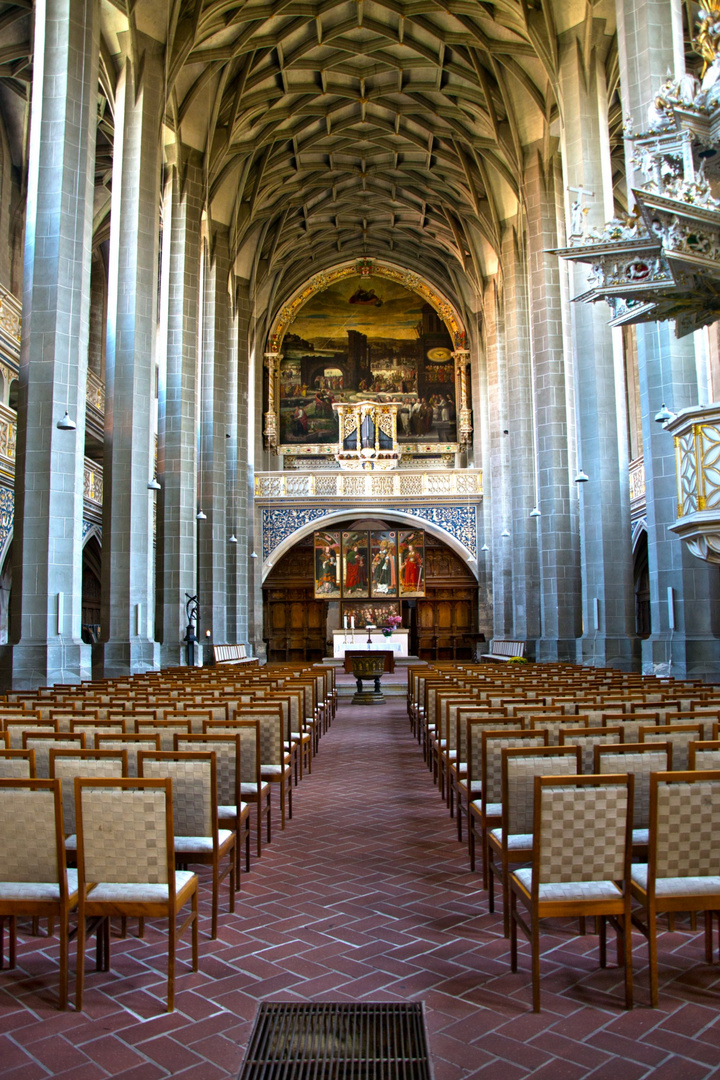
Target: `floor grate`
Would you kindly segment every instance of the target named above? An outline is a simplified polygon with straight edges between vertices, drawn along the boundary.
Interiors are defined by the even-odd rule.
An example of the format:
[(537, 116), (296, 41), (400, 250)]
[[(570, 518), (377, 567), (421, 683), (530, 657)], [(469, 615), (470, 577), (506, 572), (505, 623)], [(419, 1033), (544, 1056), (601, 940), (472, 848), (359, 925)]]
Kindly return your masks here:
[(266, 1003), (260, 1005), (238, 1080), (431, 1080), (431, 1076), (422, 1003)]

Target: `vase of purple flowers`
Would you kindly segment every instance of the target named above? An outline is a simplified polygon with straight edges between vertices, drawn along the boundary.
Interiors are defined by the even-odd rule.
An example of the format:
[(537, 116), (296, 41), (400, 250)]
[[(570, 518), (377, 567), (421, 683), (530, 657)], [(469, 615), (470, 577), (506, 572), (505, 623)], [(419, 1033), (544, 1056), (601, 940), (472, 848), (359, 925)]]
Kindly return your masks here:
[(398, 629), (402, 624), (402, 617), (399, 615), (389, 615), (385, 620), (385, 624), (382, 628), (382, 632), (385, 637), (388, 637), (392, 635), (393, 630)]

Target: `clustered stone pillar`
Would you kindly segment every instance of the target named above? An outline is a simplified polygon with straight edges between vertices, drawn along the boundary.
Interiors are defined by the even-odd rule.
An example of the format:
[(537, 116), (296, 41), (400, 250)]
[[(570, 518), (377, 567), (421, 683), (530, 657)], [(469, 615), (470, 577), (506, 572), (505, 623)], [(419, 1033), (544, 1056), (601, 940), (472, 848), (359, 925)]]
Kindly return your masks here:
[(226, 413), (228, 392), (228, 330), (230, 319), (230, 300), (228, 290), (229, 264), (228, 229), (215, 224), (206, 248), (204, 283), (204, 308), (201, 368), (201, 411), (199, 465), (199, 504), (208, 518), (198, 525), (198, 590), (200, 601), (200, 634), (205, 646), (205, 661), (212, 659), (211, 642), (221, 644), (227, 642), (226, 598), (226, 560), (229, 549), (229, 534), (226, 521), (226, 457), (229, 432)]
[(157, 635), (161, 643), (161, 660), (163, 667), (185, 662), (185, 650), (182, 644), (186, 620), (186, 594), (196, 595), (197, 585), (196, 546), (197, 522), (197, 363), (202, 183), (201, 154), (179, 145), (175, 161), (170, 163), (164, 208), (162, 307), (160, 339), (166, 349), (160, 365), (159, 422), (158, 427), (158, 478), (162, 488), (158, 498), (157, 533), (157, 582), (156, 601)]
[[(720, 583), (716, 568), (691, 556), (685, 544), (666, 529), (677, 517), (676, 475), (673, 439), (653, 418), (664, 403), (675, 413), (700, 401), (694, 338), (675, 339), (673, 322), (635, 327), (642, 411), (642, 430), (646, 496), (651, 620), (652, 635), (642, 642), (642, 664), (645, 674), (672, 674), (683, 677), (720, 675), (720, 594)], [(677, 78), (685, 72), (681, 0), (616, 0), (623, 113), (630, 115), (635, 133), (643, 131), (647, 126), (647, 110), (669, 69)], [(630, 189), (633, 175), (632, 155), (629, 146), (626, 152), (626, 170)]]
[[(143, 47), (142, 63), (134, 63), (126, 56), (118, 83), (115, 105), (115, 160), (112, 195), (106, 360), (102, 590), (104, 676), (120, 676), (158, 667), (158, 648), (154, 639), (153, 494), (147, 486), (154, 473), (155, 376), (160, 178), (159, 120), (163, 103), (163, 47), (157, 42), (136, 34), (135, 44)], [(121, 35), (122, 44), (129, 49), (129, 35)]]
[[(622, 354), (608, 322), (609, 312), (604, 305), (571, 304), (572, 352), (574, 358), (579, 464), (590, 479), (580, 486), (580, 521), (583, 598), (583, 635), (578, 644), (578, 660), (598, 666), (610, 666), (630, 670), (637, 649), (634, 637), (634, 620), (626, 410), (622, 384)], [(610, 43), (601, 27), (589, 61), (581, 61), (584, 23), (560, 36), (560, 78), (564, 169), (567, 188), (590, 192), (588, 224), (602, 226), (613, 214), (604, 53)], [(588, 270), (583, 264), (570, 264), (571, 297), (586, 291)]]
[[(30, 131), (23, 294), (23, 314), (17, 444), (13, 590), (15, 598), (10, 638), (15, 643), (8, 660), (15, 687), (30, 688), (57, 682), (73, 682), (90, 676), (90, 648), (81, 643), (82, 545), (85, 407), (88, 344), (98, 66), (97, 8), (94, 0), (49, 0), (35, 11), (34, 65)], [(67, 411), (76, 428), (61, 430), (56, 426)]]
[(561, 287), (559, 260), (548, 250), (557, 246), (558, 228), (557, 190), (559, 179), (554, 158), (546, 159), (544, 146), (533, 146), (526, 153), (523, 184), (527, 221), (527, 256), (529, 276), (537, 461), (537, 498), (540, 511), (539, 532), (541, 634), (536, 647), (537, 660), (575, 661), (576, 640), (580, 632), (580, 595), (579, 550), (577, 538), (577, 495), (570, 476), (573, 445), (568, 417), (572, 390), (567, 386), (562, 322), (564, 298)]

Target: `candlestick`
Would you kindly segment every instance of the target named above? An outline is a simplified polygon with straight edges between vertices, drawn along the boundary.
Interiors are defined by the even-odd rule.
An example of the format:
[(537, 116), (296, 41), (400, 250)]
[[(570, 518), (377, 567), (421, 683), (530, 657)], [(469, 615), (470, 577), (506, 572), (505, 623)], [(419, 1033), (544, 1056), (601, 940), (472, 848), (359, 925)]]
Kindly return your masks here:
[(348, 617), (346, 614), (344, 617), (344, 629), (347, 629), (348, 627)]
[(355, 617), (353, 616), (351, 616), (351, 620), (350, 621), (351, 625), (351, 629), (355, 630)]

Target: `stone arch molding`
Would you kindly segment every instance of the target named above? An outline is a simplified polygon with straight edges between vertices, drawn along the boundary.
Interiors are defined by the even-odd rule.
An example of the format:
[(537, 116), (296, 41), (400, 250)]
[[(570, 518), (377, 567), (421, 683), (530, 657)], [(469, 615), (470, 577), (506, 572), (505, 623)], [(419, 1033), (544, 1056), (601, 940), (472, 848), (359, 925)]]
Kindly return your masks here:
[(376, 517), (412, 528), (420, 528), (441, 541), (465, 562), (474, 577), (478, 580), (478, 562), (470, 550), (446, 530), (426, 519), (407, 512), (381, 507), (340, 507), (303, 524), (279, 543), (262, 564), (262, 583), (265, 581), (275, 564), (291, 550), (293, 546), (319, 528), (327, 529), (336, 523), (351, 517)]
[(371, 276), (382, 277), (395, 282), (414, 292), (431, 305), (445, 324), (456, 350), (467, 350), (467, 332), (456, 307), (432, 284), (423, 276), (406, 268), (379, 259), (368, 258), (340, 264), (326, 271), (318, 272), (297, 289), (290, 300), (283, 304), (275, 318), (268, 336), (267, 352), (273, 354), (280, 352), (285, 334), (304, 305), (314, 296), (336, 282), (351, 276)]

